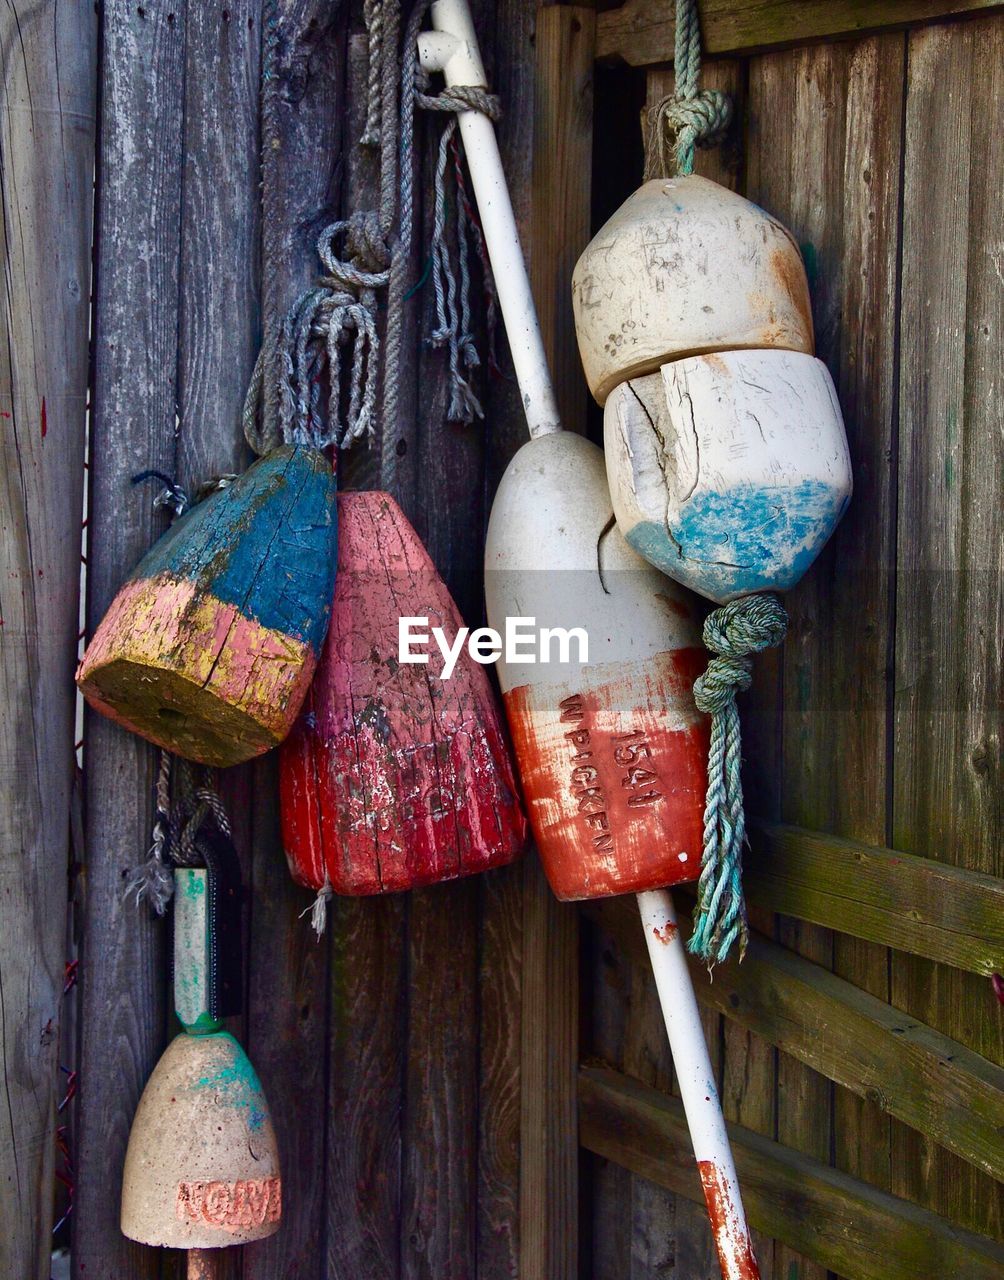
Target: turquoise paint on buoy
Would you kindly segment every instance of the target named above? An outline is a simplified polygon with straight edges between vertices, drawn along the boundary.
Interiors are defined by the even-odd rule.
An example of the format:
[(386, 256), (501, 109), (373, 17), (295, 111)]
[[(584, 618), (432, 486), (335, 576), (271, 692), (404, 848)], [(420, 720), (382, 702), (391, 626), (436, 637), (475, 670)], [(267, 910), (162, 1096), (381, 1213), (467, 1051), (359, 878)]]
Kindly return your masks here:
[(786, 591), (796, 584), (814, 561), (847, 508), (847, 494), (817, 481), (806, 481), (798, 486), (751, 490), (738, 488), (724, 493), (698, 492), (680, 511), (678, 520), (669, 527), (646, 520), (626, 531), (627, 540), (643, 557), (678, 581), (718, 600), (765, 590)]

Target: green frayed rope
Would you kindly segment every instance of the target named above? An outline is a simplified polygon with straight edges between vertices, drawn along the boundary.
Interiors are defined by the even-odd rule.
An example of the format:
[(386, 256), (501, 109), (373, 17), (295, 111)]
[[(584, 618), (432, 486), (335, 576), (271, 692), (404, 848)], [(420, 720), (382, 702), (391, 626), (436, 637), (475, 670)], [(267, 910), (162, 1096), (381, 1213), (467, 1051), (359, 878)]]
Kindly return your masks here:
[(681, 175), (693, 174), (695, 146), (712, 147), (723, 140), (731, 123), (733, 110), (731, 98), (719, 89), (700, 90), (701, 46), (697, 0), (677, 0), (674, 57), (674, 92), (662, 99), (649, 114), (646, 178), (668, 176), (672, 170)]
[(741, 880), (745, 827), (741, 773), (741, 732), (735, 693), (750, 688), (752, 665), (750, 654), (781, 644), (787, 632), (787, 613), (777, 597), (765, 594), (740, 598), (713, 611), (705, 621), (703, 635), (705, 646), (715, 654), (705, 673), (694, 682), (696, 707), (712, 716), (704, 829), (704, 845), (696, 915), (688, 949), (711, 965), (724, 961), (738, 938), (741, 960), (748, 941), (747, 915)]

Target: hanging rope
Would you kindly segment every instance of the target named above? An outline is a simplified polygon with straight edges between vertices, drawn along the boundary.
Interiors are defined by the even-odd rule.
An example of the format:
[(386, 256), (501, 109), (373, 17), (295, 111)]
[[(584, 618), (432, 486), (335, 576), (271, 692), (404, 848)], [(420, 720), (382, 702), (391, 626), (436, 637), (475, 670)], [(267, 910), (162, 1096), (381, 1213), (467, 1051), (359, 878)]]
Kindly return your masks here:
[(687, 948), (711, 965), (725, 960), (738, 939), (741, 959), (746, 949), (748, 937), (747, 915), (741, 880), (743, 851), (746, 839), (741, 772), (741, 735), (736, 693), (750, 688), (752, 663), (749, 655), (780, 644), (785, 638), (788, 616), (776, 596), (766, 594), (743, 597), (714, 610), (705, 621), (703, 636), (706, 647), (716, 655), (693, 687), (697, 707), (712, 716), (704, 831), (704, 847), (693, 931)]
[(665, 97), (649, 112), (645, 178), (669, 177), (672, 173), (687, 175), (693, 173), (695, 146), (710, 147), (722, 142), (731, 123), (733, 112), (731, 97), (717, 89), (700, 90), (701, 46), (697, 0), (677, 0), (674, 59), (674, 92)]
[[(155, 790), (155, 809), (151, 847), (145, 861), (131, 871), (126, 880), (124, 899), (134, 898), (136, 906), (146, 901), (158, 916), (164, 916), (174, 891), (173, 865), (199, 865), (200, 859), (194, 847), (195, 836), (209, 815), (224, 835), (230, 836), (230, 825), (223, 803), (216, 791), (214, 777), (210, 770), (204, 768), (201, 780), (196, 780), (192, 764), (162, 748), (160, 752)], [(156, 479), (164, 486), (152, 505), (170, 509), (173, 522), (185, 514), (191, 504), (186, 491), (168, 476), (158, 470), (147, 470), (131, 477), (134, 485)], [(237, 477), (227, 474), (207, 481), (196, 489), (196, 502), (229, 485)], [(172, 802), (172, 775), (175, 795)]]
[(152, 844), (146, 861), (131, 871), (126, 882), (124, 898), (133, 897), (137, 906), (144, 901), (148, 902), (156, 915), (163, 917), (173, 893), (173, 877), (166, 853), (169, 832), (171, 755), (163, 748), (160, 752), (158, 773), (155, 790), (155, 817), (152, 833)]
[[(388, 0), (369, 0), (364, 6), (369, 52), (366, 122), (360, 144), (381, 147), (380, 212), (358, 212), (325, 228), (316, 247), (326, 273), (297, 299), (275, 331), (273, 347), (260, 353), (245, 402), (242, 421), (247, 442), (260, 455), (282, 441), (343, 449), (376, 433), (377, 368), (380, 361), (377, 294), (389, 285), (384, 354), (384, 424), (396, 422), (405, 295), (404, 276), (410, 256), (414, 216), (414, 115), (417, 107), (454, 114), (441, 139), (436, 169), (434, 226), (431, 255), (437, 322), (429, 344), (447, 350), (450, 374), (447, 420), (468, 423), (484, 415), (469, 378), (480, 362), (472, 332), (470, 297), (472, 254), (482, 266), (490, 325), (494, 328), (494, 291), (480, 229), (465, 190), (458, 150), (450, 166), (458, 110), (480, 110), (498, 119), (499, 101), (480, 87), (452, 89), (430, 96), (417, 61), (417, 36), (429, 4), (420, 0), (409, 20), (400, 80), (398, 74), (399, 8)], [(265, 49), (265, 100), (272, 101), (277, 38), (271, 14)], [(449, 208), (456, 208), (456, 229), (449, 228)], [(447, 191), (451, 174), (457, 193), (450, 202)], [(327, 405), (321, 403), (325, 375), (328, 388)]]

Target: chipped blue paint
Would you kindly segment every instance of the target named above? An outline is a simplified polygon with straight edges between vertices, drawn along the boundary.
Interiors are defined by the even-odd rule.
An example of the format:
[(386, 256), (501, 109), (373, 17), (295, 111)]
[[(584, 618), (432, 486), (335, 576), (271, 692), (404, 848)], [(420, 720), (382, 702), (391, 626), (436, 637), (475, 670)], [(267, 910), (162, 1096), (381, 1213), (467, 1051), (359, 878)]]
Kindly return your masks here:
[(234, 1109), (247, 1109), (247, 1127), (254, 1132), (260, 1131), (266, 1118), (266, 1103), (261, 1085), (250, 1059), (236, 1040), (228, 1032), (220, 1032), (217, 1037), (222, 1047), (230, 1052), (230, 1060), (219, 1065), (215, 1071), (196, 1080), (195, 1087), (210, 1090), (217, 1095), (224, 1106)]
[(262, 625), (307, 643), (318, 655), (326, 633), (334, 583), (337, 547), (336, 479), (324, 458), (314, 449), (284, 445), (259, 460), (233, 484), (196, 505), (160, 539), (133, 572), (133, 579), (148, 578), (164, 572), (199, 582), (205, 593), (239, 610)]
[(845, 511), (849, 498), (843, 490), (812, 479), (791, 487), (738, 488), (722, 493), (697, 490), (683, 508), (677, 520), (668, 527), (649, 521), (641, 522), (625, 533), (630, 545), (665, 574), (718, 602), (765, 589), (784, 591), (795, 585), (814, 561)]

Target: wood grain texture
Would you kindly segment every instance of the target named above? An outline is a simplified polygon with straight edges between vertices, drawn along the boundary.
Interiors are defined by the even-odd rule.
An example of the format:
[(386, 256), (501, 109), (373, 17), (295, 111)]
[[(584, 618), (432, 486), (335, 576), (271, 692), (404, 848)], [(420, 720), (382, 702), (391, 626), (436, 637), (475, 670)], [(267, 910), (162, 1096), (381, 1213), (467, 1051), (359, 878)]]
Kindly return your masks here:
[[(1002, 875), (1001, 722), (1002, 685), (1000, 632), (1004, 613), (1004, 551), (998, 394), (1002, 373), (999, 336), (1003, 322), (997, 184), (1004, 159), (1001, 135), (990, 121), (1004, 88), (1004, 23), (995, 19), (919, 32), (910, 37), (906, 120), (898, 515), (892, 843), (905, 851), (937, 852), (945, 861), (998, 876)], [(985, 979), (897, 955), (891, 972), (893, 1003), (998, 1063), (1004, 1062), (1004, 1025)], [(986, 1234), (1004, 1237), (1004, 1207), (999, 1188), (918, 1136), (901, 1135), (894, 1148), (895, 1190)], [(926, 196), (932, 182), (942, 184), (943, 198), (933, 204)]]
[[(134, 5), (107, 4), (102, 20), (100, 152), (97, 171), (94, 378), (90, 476), (88, 618), (91, 632), (123, 579), (165, 525), (146, 488), (130, 489), (129, 477), (149, 467), (175, 473), (179, 280), (178, 241), (181, 220), (185, 14), (174, 6), (155, 2), (140, 13)], [(146, 743), (92, 714), (86, 721), (86, 892), (82, 915), (80, 1093), (73, 1254), (74, 1274), (83, 1280), (152, 1279), (160, 1273), (160, 1255), (128, 1242), (119, 1232), (119, 1188), (129, 1129), (139, 1096), (164, 1044), (166, 1025), (164, 926), (121, 899), (125, 877), (150, 846), (155, 753)]]
[[(202, 5), (188, 8), (186, 20), (183, 200), (179, 251), (178, 404), (177, 476), (189, 492), (219, 474), (242, 472), (250, 458), (239, 425), (244, 394), (254, 361), (260, 321), (260, 236), (261, 232), (259, 108), (261, 0), (242, 0), (226, 9)], [(221, 790), (232, 823), (246, 887), (252, 881), (252, 767), (228, 770), (221, 776)], [(213, 1259), (218, 1280), (236, 1280), (243, 1268), (243, 1250), (226, 1250)], [(279, 1082), (252, 1053), (252, 1061), (260, 1076), (271, 1109), (278, 1098)], [(250, 945), (250, 912), (243, 920), (246, 993), (253, 961)], [(228, 1027), (247, 1047), (247, 998), (242, 1016)], [(171, 1263), (165, 1257), (162, 1277), (169, 1280)]]
[[(730, 1126), (730, 1137), (749, 1218), (763, 1232), (785, 1242), (824, 1271), (834, 1270), (855, 1280), (910, 1280), (944, 1273), (956, 1280), (997, 1280), (1004, 1265), (1004, 1249), (921, 1208), (739, 1126)], [(691, 1154), (682, 1103), (627, 1077), (605, 1069), (583, 1068), (579, 1075), (583, 1142), (588, 1148), (690, 1198), (700, 1198), (701, 1192)], [(805, 1274), (801, 1266), (793, 1275)]]
[[(250, 941), (251, 955), (261, 957), (249, 987), (247, 1047), (269, 1093), (283, 1163), (284, 1219), (277, 1236), (245, 1249), (244, 1280), (282, 1280), (325, 1275), (328, 1214), (325, 1173), (326, 1129), (336, 1121), (328, 1107), (329, 993), (331, 934), (319, 944), (303, 915), (311, 896), (292, 884), (283, 855), (279, 826), (276, 761), (267, 758), (253, 769), (253, 891)], [(280, 0), (262, 11), (263, 57), (269, 34), (266, 18), (274, 17), (276, 40), (270, 90), (262, 109), (261, 188), (261, 338), (270, 342), (287, 308), (317, 273), (316, 236), (338, 212), (344, 164), (345, 46), (349, 6), (312, 0)]]
[[(690, 966), (698, 999), (705, 1008), (718, 1013), (880, 1108), (997, 1177), (1004, 1175), (1004, 1159), (998, 1134), (1004, 1125), (1004, 1071), (995, 1064), (836, 975), (754, 932), (745, 963), (708, 974), (696, 960)], [(629, 901), (615, 899), (587, 907), (587, 914), (598, 922), (645, 976), (647, 956)], [(625, 1063), (630, 1075), (645, 1076)]]
[[(523, 1024), (521, 993), (524, 946), (523, 888), (525, 868), (522, 862), (480, 878), (480, 948), (479, 953), (480, 1017), (478, 1113), (477, 1274), (487, 1280), (516, 1280), (520, 1276), (521, 1114), (522, 1082), (521, 1052)], [(533, 256), (529, 236), (534, 95), (534, 32), (536, 5), (525, 0), (499, 0), (477, 6), (480, 28), (488, 38), (494, 15), (494, 39), (486, 39), (488, 80), (505, 105), (496, 133), (525, 254)], [(486, 381), (484, 399), (487, 428), (484, 457), (486, 497), (490, 497), (510, 456), (526, 439), (525, 419), (506, 341), (500, 334), (496, 349), (501, 373)]]
[[(575, 1077), (579, 1046), (579, 968), (578, 921), (575, 908), (555, 902), (535, 853), (526, 859), (524, 881), (521, 1083), (520, 1280), (573, 1280), (579, 1269), (579, 1183)], [(532, 184), (529, 237), (534, 249), (529, 269), (562, 420), (569, 429), (582, 430), (585, 404), (570, 306), (570, 269), (589, 232), (592, 113), (593, 15), (587, 10), (554, 6), (537, 14)]]
[(584, 429), (586, 398), (572, 312), (571, 277), (576, 261), (589, 240), (593, 130), (593, 63), (596, 15), (588, 8), (557, 4), (538, 10), (536, 34), (536, 92), (533, 140), (533, 199), (530, 228), (532, 246), (531, 282), (564, 428), (580, 432)]
[[(767, 48), (853, 36), (1000, 9), (1000, 5), (988, 0), (800, 0), (796, 4), (789, 0), (707, 0), (701, 7), (701, 25), (705, 51), (714, 54), (758, 52)], [(639, 67), (672, 61), (674, 46), (674, 7), (670, 0), (631, 0), (600, 15), (597, 28), (597, 58), (618, 58)]]
[(0, 1274), (47, 1280), (50, 1270), (57, 1105), (63, 1086), (58, 1067), (74, 761), (74, 700), (68, 674), (76, 646), (88, 360), (89, 277), (95, 117), (97, 23), (87, 3), (6, 6), (0, 20), (0, 238), (5, 286), (0, 311), (5, 338), (0, 355), (0, 1075)]
[(986, 976), (1004, 969), (1004, 880), (927, 856), (913, 855), (782, 824), (755, 823), (752, 832), (753, 851), (748, 860), (745, 879), (749, 901), (860, 938)]

